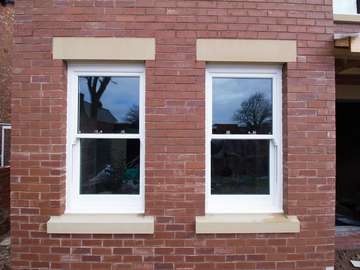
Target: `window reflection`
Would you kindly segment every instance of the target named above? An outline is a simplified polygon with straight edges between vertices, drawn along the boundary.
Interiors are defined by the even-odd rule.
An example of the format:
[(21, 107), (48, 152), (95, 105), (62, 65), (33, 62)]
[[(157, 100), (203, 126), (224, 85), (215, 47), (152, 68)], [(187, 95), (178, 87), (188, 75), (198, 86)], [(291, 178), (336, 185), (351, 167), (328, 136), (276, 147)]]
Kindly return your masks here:
[(214, 194), (269, 194), (269, 140), (212, 140), (211, 145), (211, 193)]
[(84, 133), (139, 133), (139, 77), (119, 77), (85, 76), (79, 78), (79, 132)]
[(272, 79), (260, 78), (213, 78), (213, 123), (212, 121), (213, 134), (272, 134)]
[(81, 156), (80, 159), (81, 164), (80, 183), (81, 194), (139, 194), (140, 164), (140, 144), (138, 139), (80, 139)]

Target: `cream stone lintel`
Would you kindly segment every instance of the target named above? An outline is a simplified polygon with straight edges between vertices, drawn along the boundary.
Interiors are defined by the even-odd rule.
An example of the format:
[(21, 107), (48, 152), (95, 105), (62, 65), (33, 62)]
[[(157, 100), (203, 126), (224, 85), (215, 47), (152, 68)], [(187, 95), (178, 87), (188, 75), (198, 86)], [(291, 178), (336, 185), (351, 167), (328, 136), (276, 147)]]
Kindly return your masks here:
[(136, 61), (153, 60), (155, 59), (155, 38), (118, 38), (108, 37), (104, 38), (96, 37), (53, 37), (53, 59), (74, 60), (132, 60)]
[(61, 234), (65, 233), (80, 234), (154, 234), (154, 217), (150, 216), (139, 215), (105, 214), (65, 214), (61, 216), (51, 216), (47, 224), (47, 232), (53, 234)]
[(335, 22), (344, 23), (360, 23), (360, 15), (356, 14), (334, 14), (334, 20)]
[(277, 63), (296, 62), (297, 56), (297, 48), (296, 41), (292, 40), (257, 40), (235, 39), (197, 39), (197, 60), (202, 61), (238, 62), (259, 62), (263, 63), (268, 62)]
[(227, 214), (225, 215), (216, 214), (210, 215), (196, 217), (196, 234), (206, 234), (219, 233), (223, 234), (242, 233), (296, 233), (300, 232), (300, 222), (296, 216), (288, 216), (281, 214)]

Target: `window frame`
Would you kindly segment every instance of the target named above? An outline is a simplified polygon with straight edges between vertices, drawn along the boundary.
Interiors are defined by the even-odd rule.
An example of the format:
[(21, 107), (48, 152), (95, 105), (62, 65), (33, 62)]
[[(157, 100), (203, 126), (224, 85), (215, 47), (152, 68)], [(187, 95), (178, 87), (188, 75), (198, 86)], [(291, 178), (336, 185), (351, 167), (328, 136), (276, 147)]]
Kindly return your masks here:
[[(108, 214), (118, 213), (127, 214), (135, 214), (144, 213), (145, 209), (144, 191), (145, 165), (145, 71), (144, 64), (136, 64), (90, 63), (92, 62), (80, 63), (73, 62), (68, 63), (67, 78), (67, 141), (66, 164), (67, 168), (66, 175), (66, 213), (91, 213), (95, 214), (99, 213)], [(78, 133), (79, 99), (78, 78), (81, 76), (133, 76), (139, 77), (139, 133), (134, 134), (130, 133), (83, 133), (85, 134)], [(140, 167), (139, 194), (128, 195), (116, 194), (101, 195), (97, 194), (87, 195), (80, 195), (80, 139), (139, 139), (140, 147)]]
[(353, 0), (346, 2), (345, 2), (341, 0), (333, 0), (333, 13), (336, 14), (343, 14), (354, 15), (358, 15), (360, 11), (360, 4), (359, 0)]
[[(205, 97), (206, 102), (205, 153), (206, 164), (205, 177), (205, 213), (210, 214), (261, 213), (283, 213), (283, 197), (282, 162), (282, 65), (236, 65), (208, 64), (206, 68)], [(212, 134), (212, 120), (213, 78), (217, 77), (242, 78), (272, 78), (272, 111), (273, 115), (272, 120), (272, 134)], [(256, 140), (269, 140), (269, 173), (270, 195), (211, 195), (211, 139)]]

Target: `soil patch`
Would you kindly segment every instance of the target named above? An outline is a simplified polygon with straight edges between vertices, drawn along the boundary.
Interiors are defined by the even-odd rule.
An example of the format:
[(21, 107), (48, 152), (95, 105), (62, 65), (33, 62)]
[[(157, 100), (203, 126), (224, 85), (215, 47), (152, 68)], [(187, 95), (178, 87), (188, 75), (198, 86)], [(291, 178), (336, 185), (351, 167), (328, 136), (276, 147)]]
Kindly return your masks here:
[(360, 250), (358, 249), (356, 250), (337, 250), (336, 253), (336, 257), (335, 270), (357, 270), (360, 268), (357, 268), (353, 267), (350, 261), (351, 260), (360, 260)]
[(10, 237), (8, 233), (6, 234), (0, 235), (0, 270), (10, 270)]

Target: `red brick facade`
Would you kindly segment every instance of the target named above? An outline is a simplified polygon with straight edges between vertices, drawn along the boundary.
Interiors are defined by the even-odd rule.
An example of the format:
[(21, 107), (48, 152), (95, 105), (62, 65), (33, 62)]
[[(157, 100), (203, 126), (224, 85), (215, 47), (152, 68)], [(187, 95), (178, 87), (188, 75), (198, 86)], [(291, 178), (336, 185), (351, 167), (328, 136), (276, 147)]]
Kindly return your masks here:
[[(12, 269), (113, 269), (199, 270), (204, 269), (281, 269), (324, 270), (326, 266), (334, 266), (335, 232), (334, 223), (335, 201), (335, 83), (334, 76), (332, 0), (287, 1), (283, 0), (253, 0), (243, 1), (119, 0), (111, 1), (79, 0), (75, 1), (18, 0), (16, 4), (16, 15), (14, 57), (14, 81), (12, 85), (12, 191), (11, 209), (12, 221)], [(46, 223), (50, 215), (61, 215), (65, 206), (66, 112), (66, 63), (52, 60), (52, 40), (54, 36), (152, 37), (156, 39), (156, 61), (146, 61), (146, 214), (156, 216), (155, 233), (151, 235), (47, 235)], [(284, 135), (284, 187), (285, 213), (298, 216), (301, 222), (301, 232), (297, 234), (219, 234), (195, 235), (195, 216), (204, 215), (205, 180), (204, 135), (205, 95), (205, 63), (196, 61), (196, 38), (281, 39), (297, 40), (298, 61), (284, 66), (283, 109)]]
[(336, 237), (336, 248), (341, 250), (344, 249), (359, 249), (360, 247), (360, 232), (358, 231), (356, 232), (348, 232), (344, 233), (340, 232), (337, 232)]
[(340, 33), (358, 33), (360, 30), (360, 25), (353, 23), (355, 24), (343, 23), (335, 23), (335, 33)]

